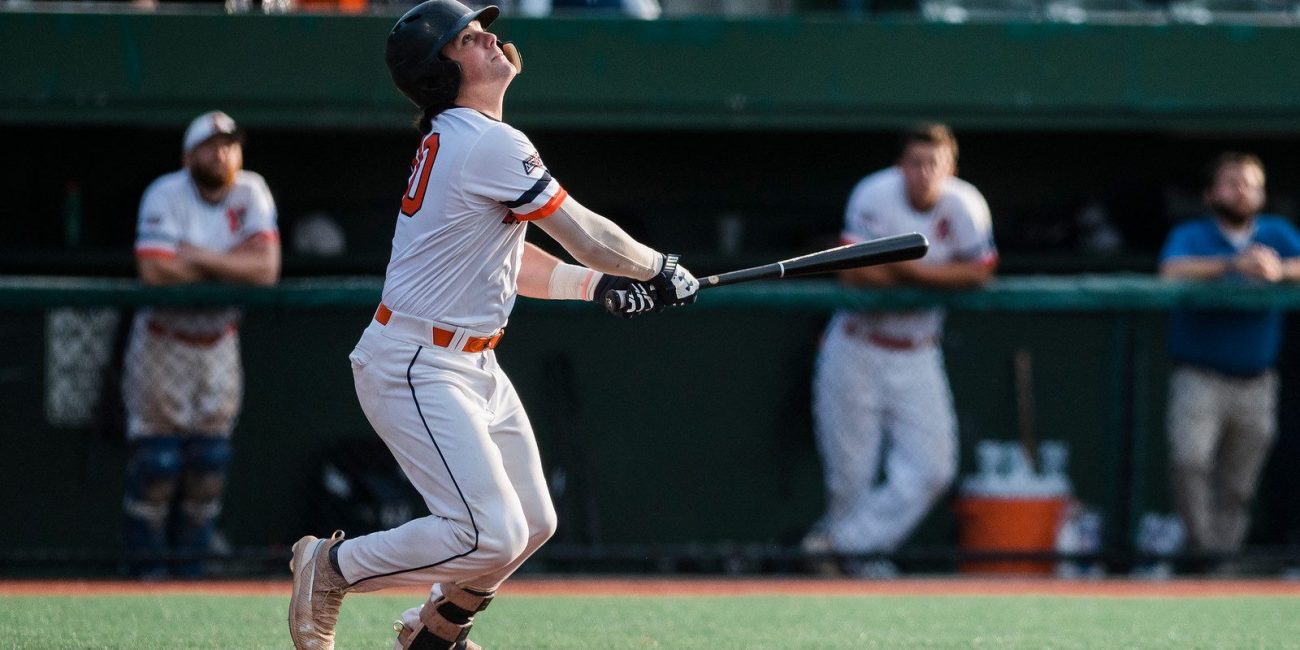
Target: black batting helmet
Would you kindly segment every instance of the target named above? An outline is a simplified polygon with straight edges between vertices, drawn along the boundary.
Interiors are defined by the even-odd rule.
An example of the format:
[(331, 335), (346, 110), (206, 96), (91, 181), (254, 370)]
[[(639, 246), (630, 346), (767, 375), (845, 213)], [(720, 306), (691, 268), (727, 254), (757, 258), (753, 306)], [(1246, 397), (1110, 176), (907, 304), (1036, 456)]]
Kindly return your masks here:
[(457, 34), (477, 19), (485, 30), (500, 14), (499, 7), (489, 5), (476, 11), (455, 0), (426, 0), (403, 15), (393, 27), (387, 40), (386, 61), (393, 80), (398, 89), (421, 109), (449, 105), (456, 99), (461, 74), (458, 64), (440, 57), (440, 50)]

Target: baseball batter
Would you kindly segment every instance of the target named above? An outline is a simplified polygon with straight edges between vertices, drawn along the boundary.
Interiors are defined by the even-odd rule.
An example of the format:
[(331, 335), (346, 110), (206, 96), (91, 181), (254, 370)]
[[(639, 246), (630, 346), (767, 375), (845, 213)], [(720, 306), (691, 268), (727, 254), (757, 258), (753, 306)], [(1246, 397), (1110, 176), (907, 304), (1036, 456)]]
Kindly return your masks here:
[[(131, 452), (124, 503), (126, 551), (138, 557), (153, 558), (168, 548), (197, 555), (209, 550), (231, 454), (230, 437), (241, 403), (243, 381), (237, 329), (240, 314), (236, 308), (208, 309), (143, 309), (136, 313), (124, 362), (123, 392)], [(267, 285), (277, 282), (281, 255), (274, 202), (262, 176), (242, 169), (242, 137), (231, 117), (218, 111), (199, 116), (189, 125), (183, 140), (183, 169), (160, 177), (148, 187), (141, 201), (135, 249), (139, 278), (148, 285), (164, 285), (216, 281)], [(139, 575), (161, 575), (166, 567), (150, 558), (130, 567)], [(183, 575), (198, 574), (200, 563), (192, 561), (172, 565)]]
[[(825, 541), (835, 553), (891, 553), (908, 535), (955, 476), (957, 462), (955, 414), (939, 345), (944, 313), (938, 308), (906, 312), (836, 313), (828, 325), (816, 367), (814, 383), (815, 431), (824, 466), (828, 510), (804, 544), (818, 551)], [(916, 230), (930, 241), (929, 253), (920, 260), (842, 271), (841, 280), (855, 286), (913, 285), (946, 288), (973, 288), (990, 280), (996, 263), (989, 209), (982, 195), (972, 185), (955, 177), (957, 144), (945, 125), (920, 124), (904, 133), (898, 164), (863, 178), (851, 192), (842, 237), (847, 244)], [(878, 469), (883, 467), (884, 481), (875, 481)]]
[[(332, 648), (336, 620), (344, 594), (402, 585), (433, 585), (428, 600), (404, 613), (396, 624), (398, 648), (475, 648), (466, 638), (476, 613), (487, 606), (499, 586), (555, 531), (556, 522), (531, 425), (511, 382), (498, 365), (494, 352), (517, 295), (536, 298), (590, 300), (616, 287), (636, 297), (620, 316), (694, 302), (698, 282), (672, 255), (664, 255), (632, 239), (614, 224), (577, 203), (551, 175), (527, 137), (501, 121), (504, 92), (522, 67), (516, 50), (485, 30), (500, 13), (495, 6), (476, 11), (452, 0), (429, 0), (403, 15), (389, 35), (386, 58), (396, 86), (423, 110), (420, 139), (398, 215), (381, 303), (350, 357), (359, 401), (366, 416), (425, 500), (431, 514), (396, 528), (344, 541), (341, 531), (326, 540), (305, 535), (293, 547), (294, 590), (289, 611), (289, 629), (296, 648)], [(535, 223), (585, 266), (566, 264), (523, 240), (528, 223)]]

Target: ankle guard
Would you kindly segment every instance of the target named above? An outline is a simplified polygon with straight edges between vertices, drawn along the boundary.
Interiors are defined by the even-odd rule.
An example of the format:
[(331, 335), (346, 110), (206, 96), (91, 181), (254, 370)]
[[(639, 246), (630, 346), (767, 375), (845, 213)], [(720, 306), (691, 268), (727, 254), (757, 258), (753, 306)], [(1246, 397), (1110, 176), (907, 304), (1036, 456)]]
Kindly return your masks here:
[(464, 643), (472, 626), (473, 616), (490, 605), (494, 593), (467, 589), (451, 583), (442, 583), (443, 595), (436, 599), (426, 602), (420, 611), (419, 622), (414, 629), (403, 626), (398, 632), (400, 647), (404, 650), (453, 650)]

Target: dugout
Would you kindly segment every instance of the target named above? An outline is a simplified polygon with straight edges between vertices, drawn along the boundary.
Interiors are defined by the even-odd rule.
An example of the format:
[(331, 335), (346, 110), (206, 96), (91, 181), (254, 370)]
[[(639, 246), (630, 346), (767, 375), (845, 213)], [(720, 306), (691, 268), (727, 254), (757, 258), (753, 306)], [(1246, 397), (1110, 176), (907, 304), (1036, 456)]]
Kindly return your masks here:
[[(820, 15), (741, 19), (502, 19), (500, 26), (521, 48), (527, 69), (507, 98), (507, 118), (532, 136), (553, 172), (573, 194), (658, 246), (682, 251), (695, 269), (716, 271), (802, 252), (834, 237), (852, 182), (893, 159), (895, 129), (918, 117), (949, 121), (962, 144), (961, 172), (989, 197), (1009, 283), (1004, 290), (955, 304), (947, 346), (968, 471), (973, 440), (1016, 432), (1008, 351), (1025, 344), (1036, 352), (1041, 431), (1073, 442), (1072, 470), (1101, 468), (1075, 483), (1121, 520), (1141, 505), (1167, 509), (1162, 465), (1163, 314), (1175, 299), (1158, 287), (1126, 285), (1113, 301), (1074, 309), (1070, 277), (1053, 284), (1037, 274), (1150, 272), (1160, 239), (1175, 220), (1196, 211), (1197, 176), (1205, 160), (1228, 147), (1256, 151), (1267, 163), (1274, 210), (1296, 216), (1300, 41), (1294, 28), (1227, 25), (932, 24), (901, 16), (862, 18)], [(126, 306), (170, 299), (118, 284), (23, 285), (19, 275), (128, 278), (135, 208), (146, 183), (178, 165), (180, 132), (192, 116), (220, 106), (249, 131), (246, 166), (263, 174), (276, 195), (286, 236), (285, 289), (218, 297), (251, 304), (244, 340), (250, 393), (239, 432), (225, 527), (235, 545), (265, 549), (294, 538), (305, 517), (282, 509), (307, 497), (310, 466), (272, 464), (287, 438), (327, 442), (366, 431), (341, 362), (378, 295), (373, 280), (338, 280), (383, 272), (393, 211), (414, 140), (411, 109), (386, 79), (380, 45), (393, 16), (223, 15), (209, 10), (71, 13), (38, 8), (0, 11), (0, 191), (9, 199), (0, 226), (0, 270), (16, 283), (0, 305), (0, 324), (13, 355), (4, 374), (3, 456), (13, 460), (0, 501), (0, 518), (29, 524), (0, 527), (0, 548), (19, 552), (63, 547), (85, 529), (114, 530), (122, 453), (81, 426), (50, 425), (43, 408), (48, 307)], [(820, 510), (820, 484), (806, 404), (813, 345), (827, 309), (848, 298), (823, 285), (799, 283), (797, 291), (735, 295), (712, 308), (619, 330), (587, 310), (522, 303), (501, 353), (527, 404), (584, 396), (563, 410), (530, 409), (549, 455), (588, 469), (568, 477), (600, 495), (596, 522), (564, 513), (559, 542), (778, 546), (792, 541)], [(609, 384), (613, 363), (592, 352), (660, 338), (690, 342), (645, 362), (666, 382), (684, 371), (700, 383), (727, 387), (725, 411), (700, 401), (667, 436), (649, 428), (612, 438), (599, 413), (638, 386)], [(1253, 544), (1296, 545), (1295, 486), (1279, 468), (1297, 453), (1295, 399), (1283, 399), (1283, 433), (1262, 490)], [(329, 259), (292, 253), (294, 224), (321, 210), (336, 218), (347, 234), (349, 255)], [(917, 546), (944, 546), (953, 540), (951, 518), (940, 509), (918, 532)], [(1099, 208), (1123, 239), (1118, 247), (1097, 246), (1081, 216)], [(328, 399), (302, 401), (304, 386)], [(1108, 480), (1127, 468), (1132, 485)], [(754, 436), (746, 446), (724, 433)]]

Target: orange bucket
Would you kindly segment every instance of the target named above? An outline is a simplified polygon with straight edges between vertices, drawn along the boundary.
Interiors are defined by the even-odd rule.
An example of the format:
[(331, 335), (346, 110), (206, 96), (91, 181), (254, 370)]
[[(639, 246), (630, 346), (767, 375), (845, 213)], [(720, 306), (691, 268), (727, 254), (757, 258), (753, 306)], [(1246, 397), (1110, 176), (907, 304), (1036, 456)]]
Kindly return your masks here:
[[(1034, 498), (1008, 497), (961, 497), (955, 505), (959, 523), (959, 547), (966, 552), (994, 552), (1049, 553), (1055, 550), (1056, 534), (1061, 514), (1067, 503), (1066, 497)], [(963, 561), (958, 569), (964, 573), (1051, 574), (1055, 563), (1051, 561), (1000, 560)]]

